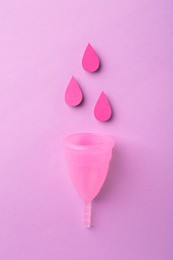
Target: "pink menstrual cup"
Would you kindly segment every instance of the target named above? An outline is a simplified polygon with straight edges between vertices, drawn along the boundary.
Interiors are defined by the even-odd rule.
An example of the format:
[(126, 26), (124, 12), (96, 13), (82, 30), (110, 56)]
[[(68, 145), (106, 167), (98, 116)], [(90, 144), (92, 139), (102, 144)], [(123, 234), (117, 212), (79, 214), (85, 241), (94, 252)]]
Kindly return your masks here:
[(113, 137), (101, 134), (85, 133), (81, 133), (77, 134), (74, 134), (67, 137), (64, 142), (65, 150), (65, 154), (68, 165), (70, 175), (73, 183), (77, 191), (85, 203), (84, 210), (84, 222), (85, 226), (89, 228), (91, 224), (91, 202), (96, 196), (99, 192), (104, 182), (107, 175), (108, 170), (110, 161), (112, 156), (112, 150), (114, 146), (114, 139)]

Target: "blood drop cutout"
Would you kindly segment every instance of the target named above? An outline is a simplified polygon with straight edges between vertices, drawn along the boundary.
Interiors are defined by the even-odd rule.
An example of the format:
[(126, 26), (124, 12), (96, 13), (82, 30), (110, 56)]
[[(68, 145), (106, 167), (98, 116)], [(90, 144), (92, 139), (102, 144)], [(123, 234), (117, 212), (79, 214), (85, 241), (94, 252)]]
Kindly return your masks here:
[(98, 99), (95, 106), (94, 111), (95, 118), (100, 121), (107, 121), (111, 118), (112, 114), (112, 109), (110, 104), (104, 92), (102, 90), (101, 94)]
[(73, 76), (70, 81), (66, 89), (65, 96), (65, 102), (70, 106), (77, 106), (81, 103), (83, 98), (83, 94), (80, 87), (78, 83), (74, 77), (75, 76)]
[(84, 53), (82, 60), (82, 65), (85, 71), (86, 70), (88, 72), (93, 72), (97, 71), (100, 65), (100, 61), (98, 56), (95, 51), (90, 44), (91, 43), (89, 43)]

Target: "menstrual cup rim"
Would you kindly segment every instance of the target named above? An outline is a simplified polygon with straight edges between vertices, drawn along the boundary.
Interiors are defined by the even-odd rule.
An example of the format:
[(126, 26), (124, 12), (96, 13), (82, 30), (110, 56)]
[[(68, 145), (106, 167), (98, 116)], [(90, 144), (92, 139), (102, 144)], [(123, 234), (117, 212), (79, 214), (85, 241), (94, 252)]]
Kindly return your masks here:
[[(75, 134), (68, 135), (64, 140), (64, 146), (71, 149), (76, 150), (88, 150), (100, 148), (103, 149), (107, 149), (108, 147), (112, 149), (114, 147), (115, 143), (115, 138), (111, 135), (96, 133), (73, 133)], [(100, 143), (89, 145), (82, 145), (71, 143), (68, 142), (69, 139), (74, 136), (78, 136), (76, 135), (89, 135), (102, 137), (109, 138), (109, 141), (105, 143), (101, 144)], [(108, 145), (111, 144), (111, 146)]]

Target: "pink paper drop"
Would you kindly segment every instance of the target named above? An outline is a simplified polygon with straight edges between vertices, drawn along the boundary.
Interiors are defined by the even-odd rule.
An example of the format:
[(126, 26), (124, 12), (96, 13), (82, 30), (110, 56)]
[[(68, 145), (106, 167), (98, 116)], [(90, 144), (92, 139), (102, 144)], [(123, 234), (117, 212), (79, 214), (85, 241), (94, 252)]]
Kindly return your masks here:
[(111, 118), (112, 114), (112, 109), (110, 104), (105, 94), (103, 93), (105, 92), (102, 92), (97, 101), (94, 109), (94, 114), (96, 119), (100, 121), (107, 121)]
[(89, 72), (93, 72), (97, 71), (100, 65), (100, 61), (98, 56), (90, 44), (91, 43), (89, 43), (84, 53), (82, 60), (82, 65), (84, 69), (85, 70)]
[(67, 87), (65, 94), (65, 102), (70, 106), (76, 106), (80, 104), (82, 102), (83, 96), (81, 89), (79, 86), (79, 85), (74, 77), (75, 76), (73, 76), (70, 81)]

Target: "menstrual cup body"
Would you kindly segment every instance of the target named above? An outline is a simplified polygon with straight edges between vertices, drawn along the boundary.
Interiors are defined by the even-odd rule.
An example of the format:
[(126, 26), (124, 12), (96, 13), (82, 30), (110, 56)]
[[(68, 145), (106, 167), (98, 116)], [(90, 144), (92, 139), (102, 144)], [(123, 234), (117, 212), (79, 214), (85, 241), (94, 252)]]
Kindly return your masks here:
[(109, 165), (112, 155), (113, 142), (109, 142), (105, 144), (105, 137), (103, 138), (96, 136), (84, 136), (84, 133), (83, 136), (80, 136), (78, 141), (78, 143), (76, 139), (77, 145), (74, 141), (72, 145), (67, 145), (65, 149), (65, 153), (68, 165), (70, 175), (73, 183), (77, 191), (81, 197), (84, 201), (88, 202), (92, 201), (99, 192), (105, 180), (108, 171)]

